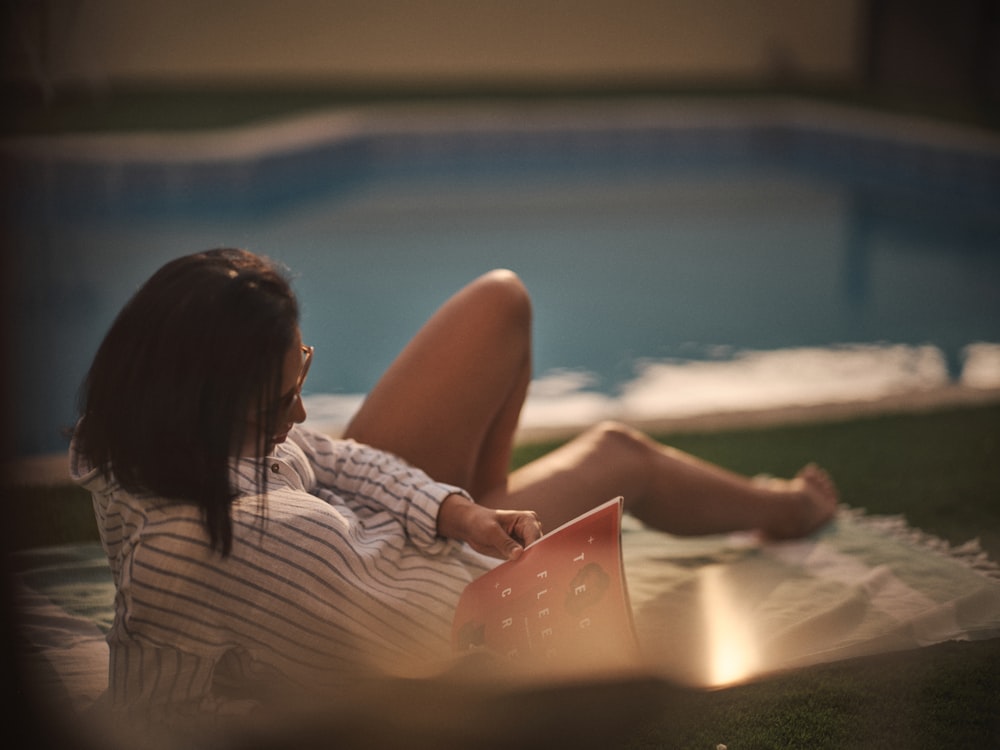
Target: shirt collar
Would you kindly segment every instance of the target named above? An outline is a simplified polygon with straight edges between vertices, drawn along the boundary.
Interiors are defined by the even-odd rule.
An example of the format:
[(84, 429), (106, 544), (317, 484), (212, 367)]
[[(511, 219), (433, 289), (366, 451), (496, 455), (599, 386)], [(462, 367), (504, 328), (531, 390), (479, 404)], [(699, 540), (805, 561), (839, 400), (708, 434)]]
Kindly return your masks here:
[(233, 462), (233, 469), (235, 489), (242, 495), (258, 495), (258, 480), (262, 466), (266, 475), (265, 491), (288, 489), (307, 492), (311, 490), (315, 484), (315, 475), (302, 449), (289, 440), (276, 446), (269, 455), (261, 458), (244, 457)]

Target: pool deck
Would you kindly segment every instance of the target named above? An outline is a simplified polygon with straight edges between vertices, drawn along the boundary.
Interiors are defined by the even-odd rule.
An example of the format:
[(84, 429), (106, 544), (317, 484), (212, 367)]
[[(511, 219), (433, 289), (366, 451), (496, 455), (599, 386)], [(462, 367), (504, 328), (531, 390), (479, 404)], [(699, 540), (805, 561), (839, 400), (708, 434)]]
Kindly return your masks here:
[[(955, 385), (948, 385), (930, 389), (896, 394), (873, 400), (804, 405), (758, 410), (730, 411), (672, 418), (644, 420), (629, 420), (630, 425), (661, 436), (673, 433), (708, 432), (768, 428), (788, 425), (844, 421), (890, 414), (921, 413), (953, 408), (986, 406), (1000, 403), (1000, 388), (973, 388)], [(53, 486), (68, 484), (68, 457), (61, 453), (13, 459), (4, 468), (5, 480), (14, 485)], [(564, 426), (521, 428), (515, 437), (518, 444), (566, 439), (584, 430), (589, 425)]]

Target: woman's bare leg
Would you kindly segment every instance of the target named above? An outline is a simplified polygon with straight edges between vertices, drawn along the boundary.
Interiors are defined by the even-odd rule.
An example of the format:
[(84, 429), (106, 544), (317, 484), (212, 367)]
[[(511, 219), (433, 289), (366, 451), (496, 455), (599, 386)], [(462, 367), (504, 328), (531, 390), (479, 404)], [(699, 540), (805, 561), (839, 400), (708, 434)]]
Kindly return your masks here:
[(476, 498), (506, 488), (514, 433), (531, 378), (531, 307), (529, 295), (516, 275), (500, 269), (480, 276), (448, 300), (429, 320), (384, 373), (346, 429), (344, 435), (395, 454), (427, 472), (434, 479), (464, 487)]
[(823, 471), (807, 466), (794, 480), (758, 483), (658, 443), (635, 430), (611, 422), (600, 425), (508, 476), (513, 436), (531, 377), (530, 300), (518, 277), (508, 271), (496, 271), (481, 276), (448, 300), (418, 333), (381, 378), (345, 431), (346, 436), (398, 454), (436, 479), (464, 487), (484, 506), (535, 511), (548, 531), (608, 499), (623, 494), (628, 511), (654, 527), (677, 534), (699, 534), (758, 528), (776, 538), (801, 536), (832, 517), (837, 501), (835, 489)]
[(653, 527), (676, 534), (691, 535), (757, 529), (776, 539), (804, 536), (830, 519), (836, 510), (837, 494), (826, 473), (810, 464), (792, 480), (772, 480), (766, 483), (757, 482), (656, 442), (636, 430), (614, 423), (603, 423), (512, 474), (508, 488), (498, 490), (481, 499), (484, 504), (494, 507), (536, 510), (545, 530), (550, 530), (606, 500), (622, 494), (628, 511)]

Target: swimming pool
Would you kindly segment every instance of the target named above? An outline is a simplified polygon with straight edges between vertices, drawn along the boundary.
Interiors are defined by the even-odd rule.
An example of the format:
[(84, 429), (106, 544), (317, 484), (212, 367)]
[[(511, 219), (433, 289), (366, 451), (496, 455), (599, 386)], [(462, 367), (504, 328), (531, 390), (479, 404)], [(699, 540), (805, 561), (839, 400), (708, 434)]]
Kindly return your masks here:
[(511, 267), (523, 277), (536, 301), (536, 380), (524, 421), (534, 424), (578, 423), (605, 416), (644, 418), (873, 397), (960, 382), (975, 388), (1000, 388), (1000, 138), (790, 102), (696, 105), (635, 102), (610, 105), (387, 108), (326, 113), (258, 127), (202, 134), (99, 136), (8, 143), (2, 159), (15, 188), (8, 203), (13, 287), (7, 294), (14, 350), (11, 372), (16, 452), (30, 455), (64, 449), (60, 429), (72, 423), (76, 389), (109, 322), (137, 285), (169, 257), (208, 247), (236, 244), (272, 256), (292, 268), (303, 305), (303, 335), (318, 351), (307, 389), (312, 421), (331, 429), (340, 424), (409, 336), (452, 290), (492, 267)]

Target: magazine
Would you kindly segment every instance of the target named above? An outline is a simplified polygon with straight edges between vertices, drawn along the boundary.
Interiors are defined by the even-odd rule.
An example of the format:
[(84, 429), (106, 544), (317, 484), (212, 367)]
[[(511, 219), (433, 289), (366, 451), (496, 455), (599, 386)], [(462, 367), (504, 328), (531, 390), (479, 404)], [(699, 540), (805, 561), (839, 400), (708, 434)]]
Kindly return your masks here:
[(621, 531), (623, 500), (619, 496), (565, 524), (527, 547), (517, 560), (505, 562), (469, 584), (460, 598), (453, 625), (452, 640), (456, 652), (484, 650), (531, 672), (593, 671), (620, 670), (635, 665), (638, 650), (622, 562)]

